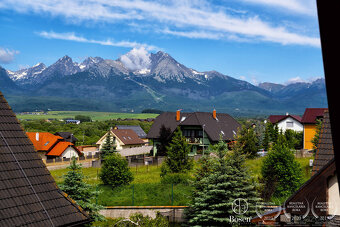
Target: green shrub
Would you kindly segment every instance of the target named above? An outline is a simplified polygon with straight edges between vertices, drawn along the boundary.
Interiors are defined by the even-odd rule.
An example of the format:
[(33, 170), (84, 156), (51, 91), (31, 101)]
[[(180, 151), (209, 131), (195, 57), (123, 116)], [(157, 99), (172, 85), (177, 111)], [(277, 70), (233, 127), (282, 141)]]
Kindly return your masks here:
[[(271, 192), (263, 199), (268, 199), (272, 194), (276, 197), (287, 197), (291, 195), (295, 191), (296, 191), (301, 184), (302, 180), (302, 171), (300, 163), (295, 159), (293, 152), (285, 143), (279, 143), (274, 145), (272, 150), (268, 154), (263, 161), (263, 164), (261, 169), (262, 177), (261, 181), (265, 184), (264, 186), (264, 190), (271, 189)], [(275, 188), (271, 187), (275, 186)]]
[(181, 184), (188, 185), (191, 179), (190, 175), (185, 173), (168, 173), (161, 178), (161, 182), (164, 184)]
[(124, 156), (123, 158), (120, 154), (116, 153), (112, 153), (106, 157), (101, 169), (99, 176), (101, 180), (105, 185), (109, 185), (113, 187), (115, 187), (123, 185), (128, 184), (133, 181), (133, 175), (128, 166), (128, 162)]

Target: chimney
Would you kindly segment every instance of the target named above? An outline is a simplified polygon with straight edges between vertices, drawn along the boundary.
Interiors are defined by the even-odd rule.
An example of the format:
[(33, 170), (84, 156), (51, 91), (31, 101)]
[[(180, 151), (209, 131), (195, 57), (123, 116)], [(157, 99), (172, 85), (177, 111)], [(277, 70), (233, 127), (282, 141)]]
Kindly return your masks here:
[(180, 111), (182, 110), (177, 110), (176, 113), (176, 121), (180, 121)]
[(286, 112), (286, 116), (290, 115), (288, 114), (290, 113)]
[(39, 141), (39, 132), (36, 132), (36, 141)]
[(216, 114), (216, 110), (214, 108), (213, 113), (213, 118), (216, 120), (217, 119)]

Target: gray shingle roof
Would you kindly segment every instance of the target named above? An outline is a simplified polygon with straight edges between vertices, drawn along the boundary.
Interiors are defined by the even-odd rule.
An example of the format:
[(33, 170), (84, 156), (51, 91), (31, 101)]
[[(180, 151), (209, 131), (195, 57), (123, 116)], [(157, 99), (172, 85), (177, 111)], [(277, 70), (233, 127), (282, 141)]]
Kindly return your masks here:
[(54, 180), (21, 127), (17, 119), (0, 91), (0, 226), (21, 226), (25, 225), (38, 226), (52, 226), (75, 225), (89, 222), (89, 218), (87, 214), (61, 191), (56, 185)]
[(157, 117), (154, 122), (150, 129), (149, 133), (147, 134), (147, 138), (153, 139), (159, 137), (160, 128), (163, 124), (167, 128), (169, 128), (173, 132), (179, 125), (194, 126), (201, 126), (205, 125), (204, 129), (210, 139), (211, 140), (217, 142), (220, 138), (221, 133), (224, 140), (233, 140), (236, 133), (241, 126), (235, 119), (228, 114), (224, 113), (216, 113), (217, 119), (214, 119), (212, 113), (205, 112), (181, 113), (180, 121), (176, 121), (176, 112), (164, 112)]

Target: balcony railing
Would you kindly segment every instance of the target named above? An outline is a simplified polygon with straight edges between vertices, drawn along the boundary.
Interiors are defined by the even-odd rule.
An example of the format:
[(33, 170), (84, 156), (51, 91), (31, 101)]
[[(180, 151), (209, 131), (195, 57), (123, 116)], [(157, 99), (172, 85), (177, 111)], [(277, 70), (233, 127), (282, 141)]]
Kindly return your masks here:
[(203, 144), (203, 138), (186, 138), (186, 141), (190, 144)]

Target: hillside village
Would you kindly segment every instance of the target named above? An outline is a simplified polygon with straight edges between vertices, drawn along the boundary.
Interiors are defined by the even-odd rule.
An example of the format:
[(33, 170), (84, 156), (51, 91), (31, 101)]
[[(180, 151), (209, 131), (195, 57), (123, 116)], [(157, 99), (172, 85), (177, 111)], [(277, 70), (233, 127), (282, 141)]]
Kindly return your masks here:
[[(302, 116), (286, 113), (282, 115), (271, 115), (262, 119), (236, 119), (227, 113), (221, 113), (215, 109), (210, 112), (186, 112), (182, 110), (162, 113), (152, 120), (115, 120), (80, 122), (67, 122), (43, 120), (20, 121), (22, 128), (18, 127), (19, 123), (2, 94), (0, 111), (1, 121), (1, 162), (2, 173), (17, 171), (11, 175), (4, 175), (6, 183), (1, 191), (9, 197), (3, 197), (1, 211), (23, 207), (13, 216), (6, 211), (0, 222), (21, 224), (26, 223), (28, 219), (22, 220), (25, 215), (38, 215), (30, 219), (30, 223), (45, 222), (55, 226), (59, 217), (69, 221), (73, 220), (73, 225), (82, 225), (89, 222), (100, 223), (114, 223), (125, 218), (136, 218), (132, 213), (140, 213), (144, 219), (151, 214), (149, 221), (160, 221), (166, 226), (170, 223), (186, 223), (197, 225), (216, 221), (213, 214), (220, 208), (202, 207), (202, 203), (210, 192), (210, 184), (226, 193), (217, 197), (222, 202), (241, 198), (227, 196), (230, 190), (243, 190), (245, 186), (253, 189), (242, 192), (248, 207), (241, 219), (234, 219), (237, 213), (229, 211), (228, 205), (219, 211), (224, 218), (221, 222), (232, 223), (237, 220), (244, 224), (292, 224), (302, 211), (286, 206), (300, 201), (317, 181), (327, 181), (313, 195), (317, 196), (320, 203), (324, 200), (330, 202), (339, 201), (339, 194), (336, 190), (337, 180), (334, 176), (334, 157), (330, 137), (328, 108), (307, 108)], [(86, 200), (75, 194), (67, 185), (69, 173), (79, 171), (79, 167), (83, 170), (77, 174), (84, 174), (84, 178), (89, 191), (95, 193), (99, 186), (101, 192), (95, 196)], [(67, 200), (70, 205), (69, 211), (63, 211), (63, 216), (55, 216), (48, 199), (43, 197), (44, 190), (40, 189), (41, 185), (50, 185), (60, 198), (53, 202), (54, 206), (62, 206)], [(329, 209), (306, 212), (305, 217), (314, 218), (317, 211), (318, 217), (329, 216), (336, 217), (328, 220), (316, 219), (320, 223), (333, 224), (338, 222), (339, 213), (337, 209), (330, 205)], [(28, 183), (32, 189), (32, 202), (23, 199), (19, 205), (11, 194), (13, 190), (17, 190), (17, 197), (21, 198), (25, 192), (19, 188)], [(48, 183), (43, 181), (42, 177), (35, 179), (38, 169), (33, 162), (41, 168), (46, 165), (45, 172), (39, 174), (48, 178)], [(238, 177), (242, 176), (243, 186), (232, 181), (234, 171), (238, 172)], [(79, 207), (89, 203), (102, 208), (87, 208), (83, 210)], [(32, 212), (32, 206), (37, 203), (42, 207)], [(155, 201), (150, 194), (152, 190), (159, 199)], [(220, 177), (225, 176), (226, 181), (215, 177), (215, 171)], [(126, 207), (130, 212), (121, 212), (122, 206)], [(87, 135), (85, 131), (90, 131), (98, 135)], [(223, 186), (223, 182), (234, 182), (228, 186)], [(201, 211), (206, 213), (205, 219), (201, 219)], [(21, 167), (15, 170), (8, 163)], [(262, 205), (254, 210), (254, 205), (258, 205), (260, 200)], [(284, 165), (284, 170), (275, 166)], [(161, 216), (156, 216), (156, 211), (160, 212)], [(31, 167), (34, 173), (27, 172)], [(289, 179), (285, 171), (289, 171)], [(270, 164), (272, 158), (275, 162)], [(52, 186), (56, 182), (58, 186)]]

